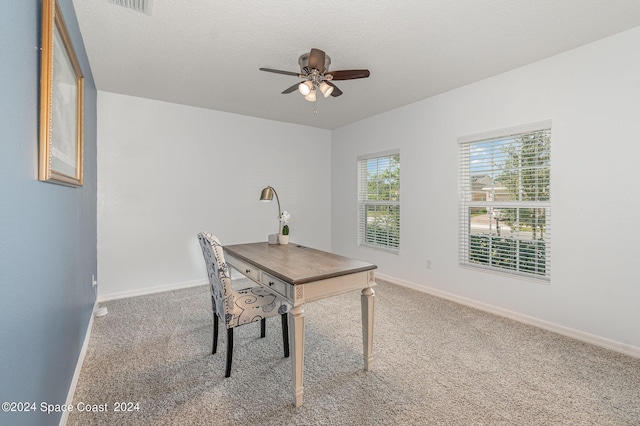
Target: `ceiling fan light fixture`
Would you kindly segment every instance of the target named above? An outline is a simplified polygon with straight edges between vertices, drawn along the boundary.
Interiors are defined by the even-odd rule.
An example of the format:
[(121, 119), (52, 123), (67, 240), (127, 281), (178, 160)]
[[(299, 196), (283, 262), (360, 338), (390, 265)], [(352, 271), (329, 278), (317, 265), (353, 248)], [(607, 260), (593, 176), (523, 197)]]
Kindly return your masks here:
[(315, 90), (311, 90), (309, 94), (304, 97), (306, 101), (315, 102), (316, 100), (316, 90), (314, 89)]
[(325, 98), (329, 96), (333, 91), (334, 87), (330, 85), (323, 81), (319, 86), (320, 91), (321, 91)]
[(304, 96), (308, 96), (311, 92), (313, 89), (313, 85), (310, 81), (306, 81), (299, 84), (298, 87), (299, 92)]
[[(319, 90), (325, 98), (330, 96), (335, 97), (340, 97), (343, 93), (340, 88), (333, 84), (333, 81), (351, 80), (356, 79), (368, 78), (370, 75), (369, 69), (354, 69), (333, 71), (329, 69), (331, 62), (330, 57), (323, 51), (313, 47), (311, 51), (300, 56), (298, 62), (300, 66), (300, 72), (295, 72), (269, 68), (258, 68), (262, 71), (297, 77), (301, 80), (282, 91), (281, 94), (289, 94), (297, 90), (302, 94), (307, 101), (316, 103), (318, 94)], [(112, 1), (132, 1), (130, 0), (109, 0)], [(314, 108), (314, 113), (317, 113), (317, 108)]]

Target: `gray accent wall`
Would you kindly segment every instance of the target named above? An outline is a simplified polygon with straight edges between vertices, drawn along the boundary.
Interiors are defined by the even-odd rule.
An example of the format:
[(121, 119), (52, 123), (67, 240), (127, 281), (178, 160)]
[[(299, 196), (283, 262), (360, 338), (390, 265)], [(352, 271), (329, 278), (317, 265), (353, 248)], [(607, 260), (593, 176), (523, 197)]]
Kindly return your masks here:
[(0, 410), (0, 424), (54, 425), (60, 423), (61, 413), (46, 414), (40, 411), (40, 403), (65, 404), (89, 323), (97, 291), (91, 285), (92, 274), (97, 274), (96, 239), (96, 90), (71, 0), (59, 0), (68, 29), (85, 78), (85, 118), (84, 187), (74, 188), (37, 181), (41, 14), (41, 0), (0, 0), (0, 296), (0, 401), (36, 402), (36, 412), (8, 413)]

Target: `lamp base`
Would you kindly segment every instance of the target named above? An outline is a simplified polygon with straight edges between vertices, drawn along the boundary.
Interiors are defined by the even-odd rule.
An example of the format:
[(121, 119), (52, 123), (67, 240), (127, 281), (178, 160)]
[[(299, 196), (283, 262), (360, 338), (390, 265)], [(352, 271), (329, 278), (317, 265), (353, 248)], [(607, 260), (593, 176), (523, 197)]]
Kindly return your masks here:
[(276, 245), (279, 244), (279, 234), (272, 234), (268, 236), (268, 244), (272, 245)]

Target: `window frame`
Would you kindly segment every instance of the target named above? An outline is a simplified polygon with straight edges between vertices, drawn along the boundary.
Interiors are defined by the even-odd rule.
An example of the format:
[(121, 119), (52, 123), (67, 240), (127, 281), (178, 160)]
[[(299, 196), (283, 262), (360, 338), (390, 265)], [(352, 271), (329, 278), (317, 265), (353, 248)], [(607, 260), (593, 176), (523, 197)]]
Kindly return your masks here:
[[(357, 241), (359, 246), (371, 248), (398, 254), (400, 250), (400, 175), (400, 149), (391, 150), (361, 155), (357, 156), (357, 209), (358, 213), (357, 226)], [(398, 156), (398, 195), (397, 200), (372, 200), (368, 199), (368, 192), (369, 176), (364, 174), (367, 168), (366, 165), (368, 161), (388, 158), (391, 164), (391, 157)], [(365, 218), (369, 207), (377, 209), (381, 207), (386, 207), (397, 209), (397, 233), (391, 236), (391, 232), (387, 232), (387, 244), (378, 244), (367, 241), (367, 222)], [(379, 240), (375, 236), (373, 240)]]
[[(548, 284), (551, 280), (551, 138), (552, 124), (551, 119), (525, 125), (465, 136), (458, 138), (459, 154), (459, 264), (464, 267), (525, 278)], [(501, 200), (495, 197), (498, 180), (492, 180), (490, 200), (473, 200), (474, 192), (472, 178), (481, 174), (473, 175), (471, 147), (481, 144), (491, 144), (492, 156), (498, 156), (497, 149), (508, 146), (513, 147), (518, 144), (500, 144), (506, 140), (540, 132), (548, 132), (548, 165), (520, 167), (516, 168), (521, 175), (523, 171), (541, 170), (546, 179), (548, 187), (547, 199), (523, 200), (520, 194), (517, 200)], [(471, 223), (471, 210), (483, 207), (488, 211), (503, 210), (516, 212), (517, 224), (511, 236), (502, 237), (498, 228), (493, 228), (493, 214), (488, 215), (488, 234), (473, 233)], [(541, 212), (543, 233), (539, 239), (535, 238), (535, 228), (531, 239), (520, 237), (520, 233), (526, 233), (518, 222), (521, 214), (526, 214), (528, 210)], [(513, 169), (507, 167), (501, 168), (492, 168), (490, 173), (494, 176)], [(507, 253), (512, 262), (501, 265), (499, 260), (502, 253)], [(519, 153), (518, 162), (522, 161), (522, 153)], [(480, 248), (483, 243), (482, 238), (486, 239), (486, 245)], [(506, 246), (507, 251), (501, 251)]]

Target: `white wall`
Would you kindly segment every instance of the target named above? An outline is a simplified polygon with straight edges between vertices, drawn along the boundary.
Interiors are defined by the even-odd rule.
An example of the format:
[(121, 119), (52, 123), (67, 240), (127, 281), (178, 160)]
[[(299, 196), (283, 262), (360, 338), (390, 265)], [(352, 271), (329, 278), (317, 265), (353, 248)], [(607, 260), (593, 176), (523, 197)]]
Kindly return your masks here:
[(260, 241), (278, 230), (277, 204), (259, 202), (260, 190), (267, 185), (275, 186), (283, 208), (291, 213), (291, 241), (329, 250), (331, 237), (330, 176), (331, 147), (329, 131), (105, 92), (98, 92), (98, 295), (100, 299), (130, 295), (206, 282), (206, 273), (196, 234), (201, 231), (211, 231), (225, 244)]
[[(502, 312), (511, 311), (521, 318), (531, 317), (534, 323), (547, 323), (608, 342), (614, 347), (640, 352), (640, 236), (639, 227), (640, 197), (636, 192), (640, 176), (640, 27), (531, 65), (335, 130), (332, 136), (332, 248), (335, 252), (379, 264), (379, 272), (413, 285), (491, 306)], [(550, 285), (463, 268), (458, 265), (458, 137), (548, 119), (552, 119), (552, 276)], [(396, 255), (357, 246), (356, 219), (356, 155), (391, 149), (401, 149), (401, 252)], [(425, 269), (425, 259), (432, 259), (432, 270)]]

